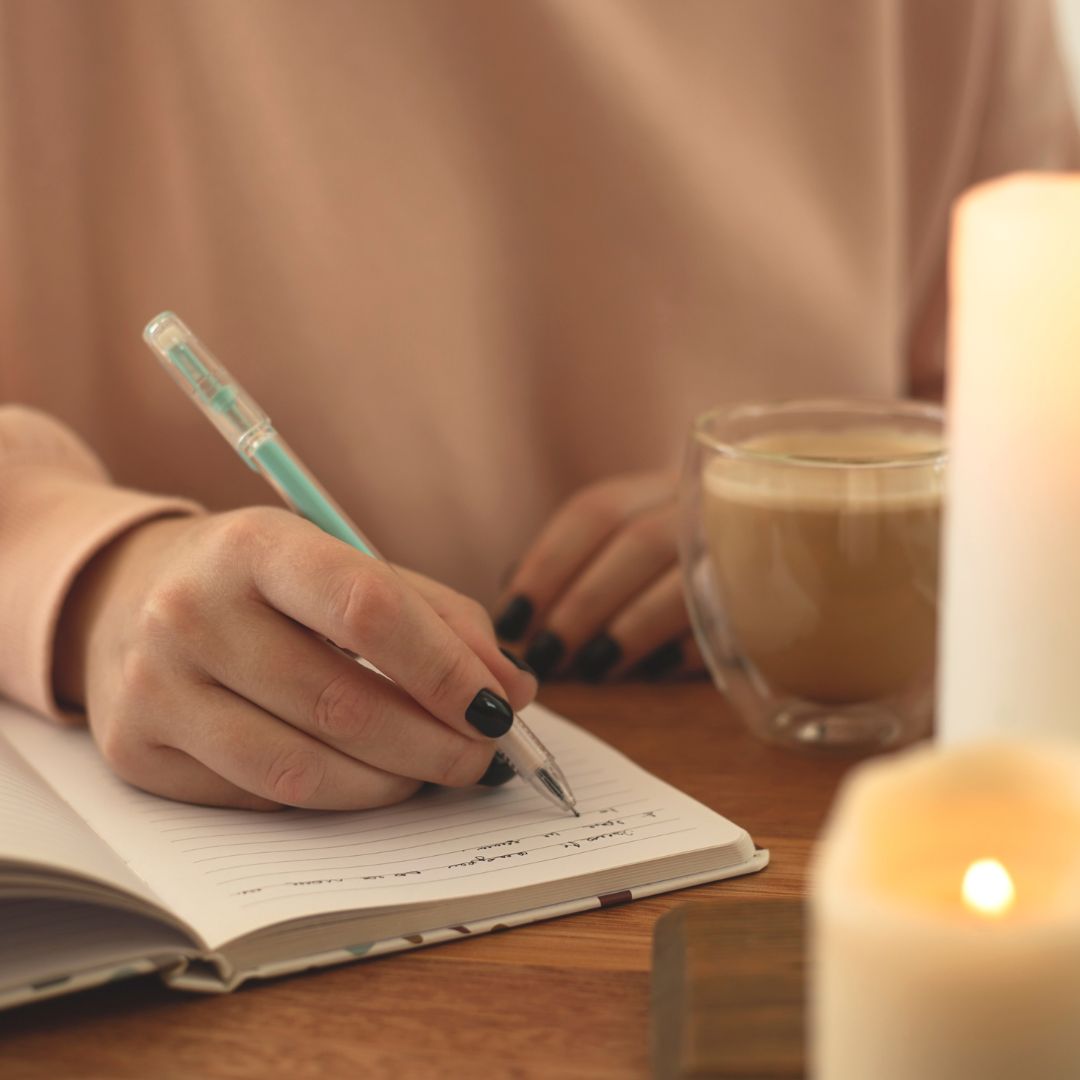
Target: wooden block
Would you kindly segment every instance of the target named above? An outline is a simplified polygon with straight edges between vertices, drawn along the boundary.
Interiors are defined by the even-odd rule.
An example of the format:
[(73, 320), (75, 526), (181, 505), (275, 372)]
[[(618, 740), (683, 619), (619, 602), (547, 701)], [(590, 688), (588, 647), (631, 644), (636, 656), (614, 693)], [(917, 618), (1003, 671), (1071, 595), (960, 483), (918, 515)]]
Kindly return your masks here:
[(680, 1078), (723, 1078), (727, 1080), (801, 1080), (804, 1074), (804, 919), (802, 902), (790, 898), (760, 898), (681, 906), (659, 919), (654, 930), (651, 1005), (651, 1054), (654, 1076), (661, 1080)]

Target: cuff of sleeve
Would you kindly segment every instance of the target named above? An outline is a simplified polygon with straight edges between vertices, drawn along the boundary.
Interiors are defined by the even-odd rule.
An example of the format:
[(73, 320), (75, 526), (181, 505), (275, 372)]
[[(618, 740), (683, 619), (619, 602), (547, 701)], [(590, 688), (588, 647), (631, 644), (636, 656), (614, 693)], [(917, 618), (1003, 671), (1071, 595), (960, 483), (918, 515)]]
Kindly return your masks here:
[(5, 471), (5, 489), (0, 498), (0, 684), (0, 692), (37, 711), (65, 723), (79, 723), (82, 717), (62, 709), (55, 700), (52, 677), (54, 644), (60, 611), (75, 579), (96, 553), (128, 529), (156, 517), (197, 513), (202, 509), (191, 500), (162, 497), (79, 479), (66, 470), (29, 466)]

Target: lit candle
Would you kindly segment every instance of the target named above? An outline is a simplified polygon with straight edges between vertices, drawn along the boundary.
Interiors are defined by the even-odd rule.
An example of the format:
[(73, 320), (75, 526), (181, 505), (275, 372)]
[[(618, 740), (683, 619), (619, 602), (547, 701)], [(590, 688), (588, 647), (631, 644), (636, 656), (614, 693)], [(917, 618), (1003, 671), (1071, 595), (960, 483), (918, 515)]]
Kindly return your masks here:
[(843, 787), (819, 849), (812, 880), (810, 1025), (813, 1074), (818, 1080), (1054, 1080), (1080, 1076), (1080, 747), (1073, 743), (970, 743), (943, 751), (922, 747), (857, 767)]
[(997, 859), (979, 859), (972, 863), (965, 872), (961, 892), (964, 903), (971, 912), (988, 917), (996, 917), (1006, 914), (1011, 907), (1015, 897), (1015, 886), (1007, 869)]
[(1080, 175), (1021, 175), (977, 188), (960, 200), (953, 224), (948, 410), (950, 455), (945, 538), (938, 732), (946, 744), (980, 736), (1034, 733), (1080, 735)]

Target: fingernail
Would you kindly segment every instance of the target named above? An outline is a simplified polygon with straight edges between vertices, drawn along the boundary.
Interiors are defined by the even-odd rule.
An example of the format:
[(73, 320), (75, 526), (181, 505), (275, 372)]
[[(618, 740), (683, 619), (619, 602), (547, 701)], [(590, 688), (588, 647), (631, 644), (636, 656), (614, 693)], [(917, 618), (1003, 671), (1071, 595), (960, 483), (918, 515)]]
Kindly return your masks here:
[(516, 775), (515, 771), (502, 754), (496, 753), (490, 765), (478, 782), (479, 784), (492, 787), (504, 784)]
[(498, 637), (503, 640), (512, 641), (519, 640), (524, 634), (533, 615), (534, 610), (533, 605), (529, 599), (521, 594), (511, 600), (495, 622), (495, 629)]
[(520, 670), (536, 678), (536, 673), (528, 663), (508, 650), (500, 647), (500, 652), (516, 667)]
[(619, 661), (622, 655), (621, 646), (609, 635), (602, 632), (581, 648), (575, 660), (575, 671), (580, 678), (592, 682), (598, 681)]
[(509, 704), (504, 699), (484, 688), (475, 697), (466, 711), (466, 719), (475, 728), (487, 737), (496, 738), (505, 734), (513, 724), (514, 716)]
[(525, 654), (525, 662), (531, 666), (538, 679), (544, 679), (557, 667), (565, 652), (565, 647), (561, 639), (553, 633), (545, 630), (540, 632), (533, 640)]
[(669, 641), (655, 650), (644, 658), (634, 669), (635, 674), (647, 679), (658, 679), (678, 668), (682, 663), (684, 658), (682, 646), (679, 641)]

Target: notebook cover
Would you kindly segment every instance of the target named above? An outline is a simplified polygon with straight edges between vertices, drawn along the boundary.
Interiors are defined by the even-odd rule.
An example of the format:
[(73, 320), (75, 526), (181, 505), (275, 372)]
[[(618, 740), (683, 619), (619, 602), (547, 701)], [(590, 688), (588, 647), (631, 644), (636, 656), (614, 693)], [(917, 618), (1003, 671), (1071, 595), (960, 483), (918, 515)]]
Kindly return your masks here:
[(759, 848), (747, 862), (694, 875), (654, 882), (602, 896), (593, 896), (513, 913), (489, 919), (371, 942), (359, 942), (345, 948), (305, 957), (296, 957), (262, 965), (255, 969), (227, 974), (209, 961), (193, 963), (164, 974), (169, 985), (181, 989), (204, 992), (228, 992), (250, 979), (266, 979), (459, 939), (463, 937), (488, 933), (588, 910), (611, 906), (645, 897), (759, 871), (769, 863), (769, 851)]

